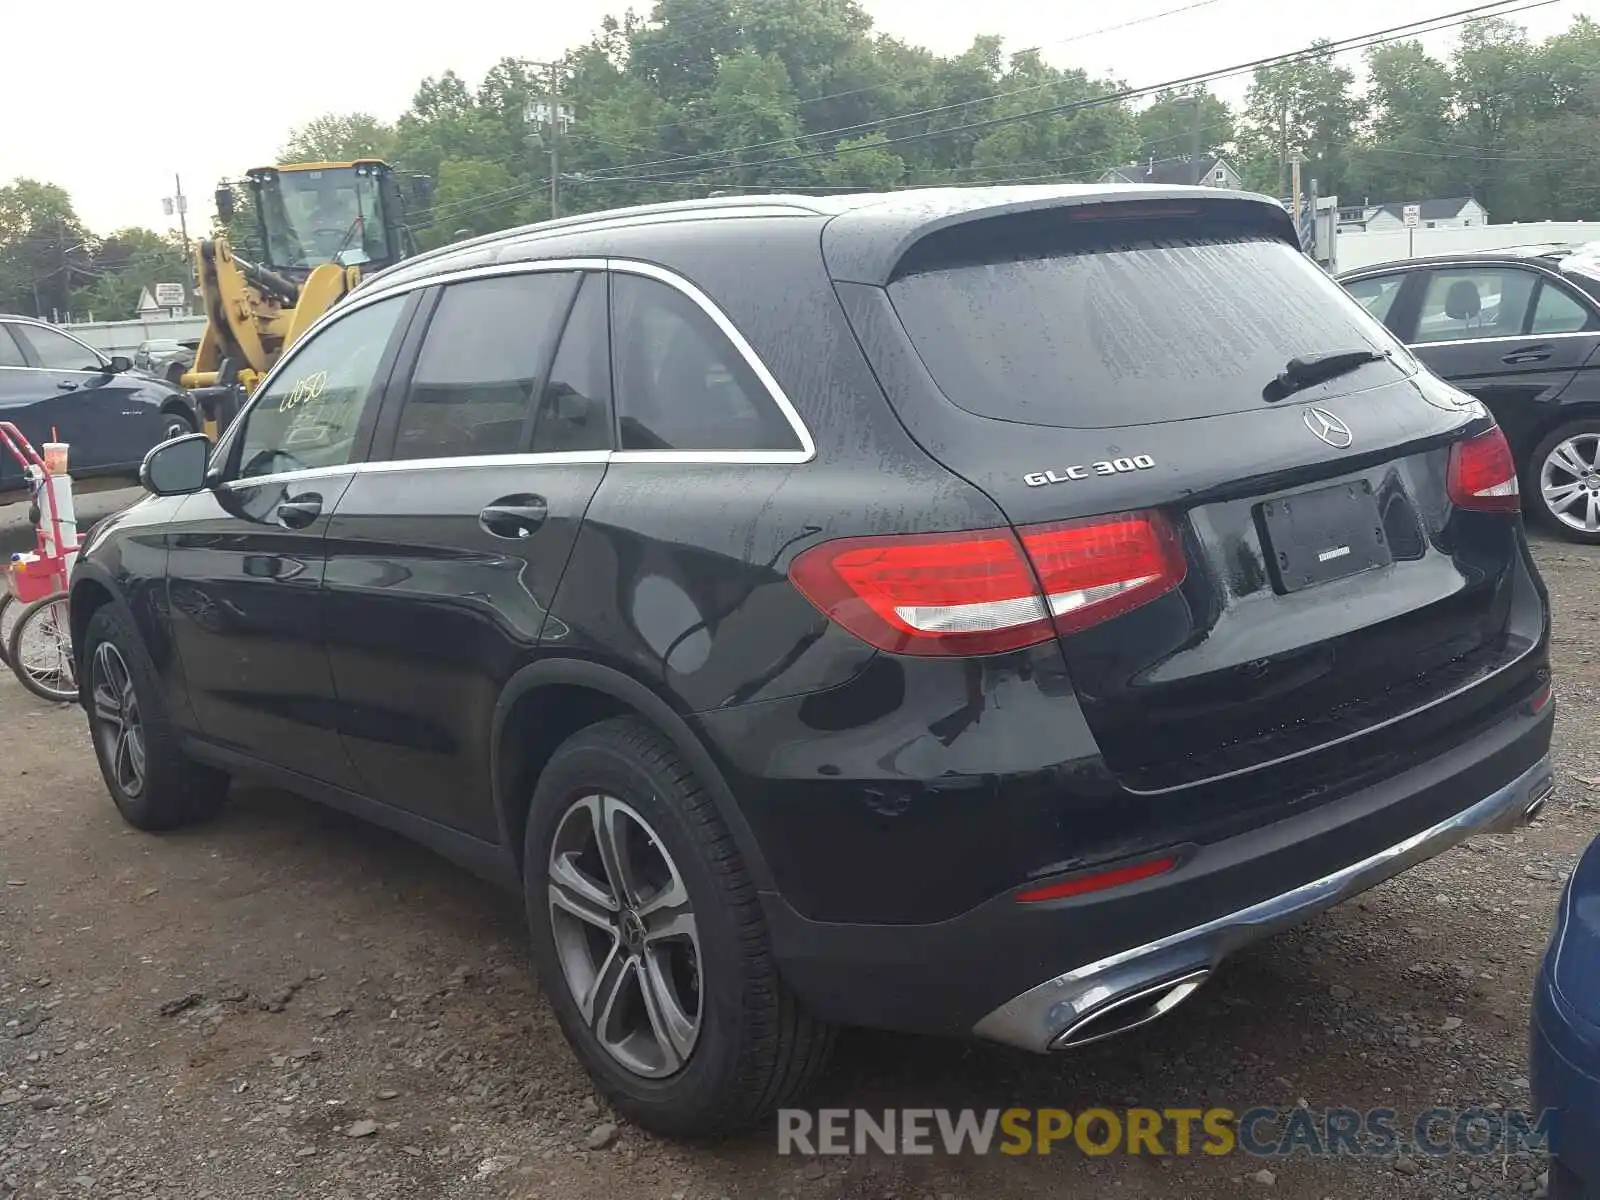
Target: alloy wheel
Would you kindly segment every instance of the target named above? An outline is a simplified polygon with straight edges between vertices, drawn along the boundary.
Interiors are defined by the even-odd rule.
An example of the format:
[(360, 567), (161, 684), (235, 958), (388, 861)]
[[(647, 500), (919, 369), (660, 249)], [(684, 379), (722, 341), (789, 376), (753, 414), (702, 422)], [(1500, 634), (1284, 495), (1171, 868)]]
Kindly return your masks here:
[(1556, 445), (1546, 457), (1540, 468), (1540, 490), (1543, 503), (1554, 518), (1571, 529), (1591, 534), (1600, 533), (1600, 433), (1580, 433), (1568, 438)]
[(95, 649), (90, 677), (97, 746), (110, 774), (127, 798), (137, 798), (144, 790), (146, 771), (146, 749), (139, 705), (125, 659), (114, 644), (102, 641)]
[(557, 957), (568, 989), (586, 1025), (606, 1052), (629, 1072), (649, 1079), (671, 1076), (685, 1065), (699, 1037), (703, 1013), (700, 943), (693, 908), (679, 872), (660, 837), (636, 810), (613, 796), (590, 793), (573, 801), (557, 827), (548, 862), (549, 911)]

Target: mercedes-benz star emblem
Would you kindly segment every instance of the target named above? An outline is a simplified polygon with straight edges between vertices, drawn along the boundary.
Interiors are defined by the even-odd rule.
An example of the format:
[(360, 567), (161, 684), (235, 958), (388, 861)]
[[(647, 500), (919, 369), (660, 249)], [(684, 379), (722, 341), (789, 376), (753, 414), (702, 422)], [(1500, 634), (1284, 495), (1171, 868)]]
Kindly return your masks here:
[(1323, 442), (1337, 449), (1346, 449), (1353, 443), (1353, 432), (1341, 419), (1326, 409), (1314, 405), (1303, 410), (1303, 420), (1308, 429)]

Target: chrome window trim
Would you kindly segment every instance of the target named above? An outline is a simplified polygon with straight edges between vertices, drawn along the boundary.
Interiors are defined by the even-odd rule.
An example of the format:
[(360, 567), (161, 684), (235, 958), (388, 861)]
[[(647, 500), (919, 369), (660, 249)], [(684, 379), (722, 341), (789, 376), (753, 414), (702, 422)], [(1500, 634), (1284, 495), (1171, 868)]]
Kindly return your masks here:
[(1408, 347), (1414, 351), (1425, 348), (1461, 345), (1479, 345), (1488, 343), (1511, 342), (1539, 342), (1575, 338), (1585, 338), (1600, 339), (1600, 330), (1568, 332), (1541, 334), (1496, 335), (1482, 338), (1451, 339), (1410, 343)]
[(368, 462), (338, 466), (309, 468), (226, 481), (218, 486), (230, 490), (286, 482), (329, 477), (343, 473), (380, 475), (463, 467), (593, 465), (606, 465), (614, 453), (607, 450), (463, 456)]
[(607, 450), (525, 453), (390, 460), (358, 464), (357, 473), (378, 475), (419, 471), (468, 467), (578, 465), (597, 465), (609, 463), (614, 452)]
[(324, 329), (356, 310), (428, 287), (480, 278), (561, 271), (606, 271), (632, 274), (657, 280), (685, 295), (708, 316), (748, 365), (795, 434), (800, 448), (789, 450), (609, 450), (371, 461), (225, 481), (220, 487), (253, 486), (280, 481), (322, 477), (341, 472), (363, 473), (403, 471), (474, 465), (559, 465), (565, 463), (646, 463), (688, 465), (798, 465), (814, 460), (817, 451), (810, 431), (778, 381), (728, 316), (697, 285), (670, 269), (638, 260), (606, 257), (577, 257), (479, 265), (402, 281), (364, 295), (358, 290), (317, 320), (262, 380), (254, 395), (216, 442), (219, 450), (230, 444), (236, 427), (245, 420), (257, 401), (310, 341)]

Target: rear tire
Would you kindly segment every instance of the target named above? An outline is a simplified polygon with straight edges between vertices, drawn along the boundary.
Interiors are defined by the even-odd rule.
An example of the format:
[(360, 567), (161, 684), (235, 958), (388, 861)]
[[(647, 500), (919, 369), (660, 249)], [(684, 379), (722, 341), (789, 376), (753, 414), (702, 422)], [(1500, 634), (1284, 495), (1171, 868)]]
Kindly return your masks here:
[(777, 972), (757, 894), (735, 843), (708, 793), (671, 744), (643, 721), (629, 717), (604, 721), (576, 733), (558, 748), (539, 777), (529, 813), (524, 850), (524, 893), (539, 977), (565, 1035), (599, 1090), (621, 1114), (642, 1127), (676, 1137), (715, 1137), (746, 1128), (798, 1095), (820, 1071), (833, 1044), (833, 1029), (806, 1014)]
[(162, 441), (168, 440), (196, 432), (197, 428), (194, 421), (190, 415), (176, 408), (169, 408), (162, 411), (163, 429)]
[(212, 816), (225, 800), (229, 781), (223, 773), (193, 761), (181, 751), (178, 735), (166, 712), (155, 671), (131, 618), (120, 608), (109, 603), (92, 614), (85, 631), (81, 660), (89, 727), (101, 773), (117, 809), (129, 824), (146, 831), (167, 830)]
[[(1567, 423), (1550, 432), (1535, 448), (1525, 467), (1523, 483), (1528, 505), (1543, 527), (1570, 541), (1582, 544), (1600, 544), (1600, 420), (1587, 419)], [(1592, 497), (1597, 529), (1585, 529)]]

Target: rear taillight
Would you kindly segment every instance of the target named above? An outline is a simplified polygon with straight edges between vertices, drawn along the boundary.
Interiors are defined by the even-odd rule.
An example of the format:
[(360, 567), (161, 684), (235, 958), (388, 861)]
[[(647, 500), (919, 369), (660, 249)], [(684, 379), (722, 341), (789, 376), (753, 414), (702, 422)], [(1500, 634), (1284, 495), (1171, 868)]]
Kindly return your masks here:
[(1516, 465), (1510, 448), (1501, 430), (1495, 427), (1483, 433), (1452, 445), (1448, 464), (1447, 487), (1449, 498), (1456, 507), (1480, 511), (1515, 512), (1521, 508)]
[(816, 545), (795, 558), (789, 573), (795, 587), (832, 620), (874, 647), (896, 653), (941, 656), (989, 654), (1020, 648), (1093, 625), (1144, 603), (1176, 587), (1185, 577), (1185, 562), (1179, 541), (1169, 522), (1157, 512), (1140, 512), (1006, 530), (853, 538)]

